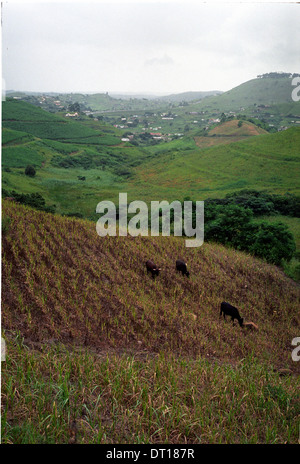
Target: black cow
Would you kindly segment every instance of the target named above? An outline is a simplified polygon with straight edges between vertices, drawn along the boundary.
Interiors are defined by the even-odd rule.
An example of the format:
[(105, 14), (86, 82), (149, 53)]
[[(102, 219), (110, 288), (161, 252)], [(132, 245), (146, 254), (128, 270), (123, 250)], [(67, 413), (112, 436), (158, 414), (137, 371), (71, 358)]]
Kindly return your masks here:
[(161, 269), (162, 268), (158, 268), (154, 262), (150, 260), (147, 260), (145, 264), (146, 264), (147, 273), (150, 272), (152, 273), (152, 277), (155, 278), (155, 276), (158, 276)]
[(188, 278), (190, 274), (188, 270), (187, 269), (187, 265), (184, 261), (180, 260), (176, 260), (176, 270), (182, 273), (182, 275), (186, 275)]
[(226, 317), (224, 316), (228, 315), (230, 316), (234, 326), (234, 319), (237, 319), (241, 328), (243, 325), (243, 317), (242, 319), (237, 308), (226, 302), (223, 302), (221, 303), (220, 318), (223, 312), (224, 318), (226, 321)]

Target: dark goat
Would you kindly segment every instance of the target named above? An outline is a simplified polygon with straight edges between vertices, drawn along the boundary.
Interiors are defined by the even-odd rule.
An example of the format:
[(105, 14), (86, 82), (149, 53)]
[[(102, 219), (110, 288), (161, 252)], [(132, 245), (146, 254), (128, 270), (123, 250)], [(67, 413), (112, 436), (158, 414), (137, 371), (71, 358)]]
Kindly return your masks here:
[(180, 260), (177, 260), (176, 263), (176, 270), (182, 273), (182, 275), (186, 275), (188, 278), (190, 274), (188, 270), (187, 269), (187, 265), (184, 261)]
[(243, 325), (243, 317), (242, 319), (237, 308), (226, 302), (223, 302), (221, 303), (220, 318), (223, 312), (224, 318), (225, 319), (227, 318), (224, 316), (228, 315), (231, 316), (231, 319), (233, 322), (234, 325), (234, 319), (237, 319), (241, 328)]
[(146, 263), (147, 273), (149, 272), (153, 273), (152, 274), (153, 279), (154, 278), (156, 274), (158, 276), (161, 269), (157, 267), (153, 261), (149, 260), (147, 260)]

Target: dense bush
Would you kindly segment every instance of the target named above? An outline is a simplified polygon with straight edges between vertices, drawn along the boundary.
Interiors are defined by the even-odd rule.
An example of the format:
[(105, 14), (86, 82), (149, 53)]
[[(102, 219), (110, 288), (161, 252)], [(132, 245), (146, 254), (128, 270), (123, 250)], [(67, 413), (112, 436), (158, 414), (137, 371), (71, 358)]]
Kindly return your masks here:
[(283, 215), (296, 217), (300, 217), (300, 198), (293, 194), (288, 193), (284, 195), (274, 194), (253, 190), (247, 190), (245, 189), (235, 193), (227, 194), (225, 198), (221, 199), (209, 199), (205, 201), (205, 206), (212, 205), (226, 205), (233, 204), (241, 206), (245, 208), (250, 208), (255, 216), (280, 214)]
[(45, 199), (38, 193), (34, 193), (28, 194), (18, 193), (15, 191), (8, 191), (4, 189), (3, 188), (2, 193), (3, 198), (9, 197), (14, 199), (16, 202), (30, 206), (36, 209), (41, 210), (47, 212), (54, 213), (55, 211), (55, 205), (47, 206), (46, 205)]
[(282, 223), (272, 224), (263, 223), (257, 224), (251, 221), (253, 216), (251, 209), (246, 209), (236, 205), (228, 205), (226, 206), (215, 206), (205, 211), (205, 240), (212, 241), (232, 246), (237, 249), (246, 251), (271, 263), (279, 265), (283, 259), (287, 261), (291, 260), (296, 250), (295, 240), (292, 234), (288, 231), (288, 227)]
[(261, 223), (256, 233), (252, 238), (252, 243), (249, 247), (249, 252), (268, 261), (269, 262), (275, 264), (281, 264), (282, 260), (290, 261), (296, 250), (295, 242), (292, 234), (288, 231), (288, 227), (281, 223), (273, 224)]
[[(283, 260), (288, 261), (295, 255), (296, 249), (295, 241), (293, 236), (289, 231), (287, 226), (281, 223), (269, 224), (264, 222), (260, 223), (253, 222), (253, 217), (260, 212), (265, 215), (267, 210), (274, 213), (275, 209), (274, 203), (270, 202), (269, 195), (264, 199), (252, 192), (252, 196), (246, 195), (244, 191), (242, 196), (240, 193), (221, 200), (213, 200), (205, 203), (204, 214), (204, 233), (205, 241), (212, 241), (224, 244), (239, 250), (244, 251), (263, 259), (273, 264), (282, 264)], [(291, 196), (286, 198), (289, 205), (296, 205), (297, 201), (296, 197)], [(193, 227), (196, 227), (195, 202), (193, 202), (194, 207), (193, 222)], [(238, 200), (236, 205), (232, 200)], [(188, 197), (183, 200), (191, 200)], [(282, 204), (286, 205), (285, 200)], [(288, 212), (292, 211), (289, 207)]]
[(25, 169), (25, 173), (27, 176), (34, 177), (36, 175), (36, 171), (34, 167), (31, 165), (27, 165)]

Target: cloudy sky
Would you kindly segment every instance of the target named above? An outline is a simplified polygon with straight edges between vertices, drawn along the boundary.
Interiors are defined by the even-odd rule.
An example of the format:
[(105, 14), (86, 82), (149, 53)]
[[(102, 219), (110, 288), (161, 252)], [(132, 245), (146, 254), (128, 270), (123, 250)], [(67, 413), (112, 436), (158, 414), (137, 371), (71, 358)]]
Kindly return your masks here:
[(6, 90), (48, 91), (59, 92), (121, 92), (166, 94), (202, 90), (227, 90), (263, 73), (273, 71), (300, 72), (300, 5), (295, 3), (276, 2), (210, 1), (206, 2), (187, 0), (145, 1), (80, 1), (48, 2), (41, 0), (30, 2), (22, 1), (2, 0), (2, 77)]

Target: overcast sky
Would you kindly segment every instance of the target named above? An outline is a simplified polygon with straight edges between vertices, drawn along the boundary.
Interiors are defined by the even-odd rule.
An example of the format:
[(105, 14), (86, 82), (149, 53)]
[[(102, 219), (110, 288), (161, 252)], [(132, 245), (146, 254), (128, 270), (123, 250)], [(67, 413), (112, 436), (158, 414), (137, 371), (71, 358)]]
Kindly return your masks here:
[(108, 1), (85, 1), (47, 2), (43, 1), (27, 2), (4, 0), (2, 4), (2, 73), (6, 90), (69, 92), (141, 92), (165, 94), (202, 90), (228, 90), (263, 73), (273, 71), (300, 72), (300, 5), (289, 3), (196, 2), (191, 0), (177, 1)]

